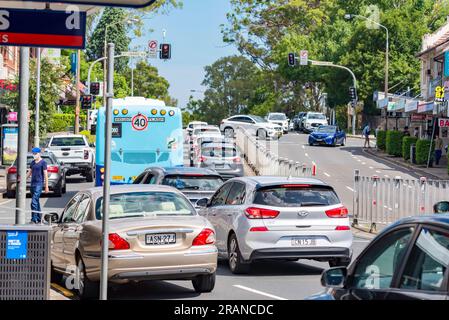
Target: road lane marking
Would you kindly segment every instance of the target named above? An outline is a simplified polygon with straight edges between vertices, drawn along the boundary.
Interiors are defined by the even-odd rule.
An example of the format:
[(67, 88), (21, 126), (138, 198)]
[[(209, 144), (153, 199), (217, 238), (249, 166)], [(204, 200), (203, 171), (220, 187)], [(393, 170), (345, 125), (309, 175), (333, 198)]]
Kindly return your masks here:
[(354, 192), (356, 191), (352, 188), (348, 186), (345, 187), (352, 192)]
[(376, 170), (376, 173), (380, 174), (381, 172), (382, 171)]
[(372, 170), (375, 168), (371, 166), (369, 168)]
[(268, 297), (278, 300), (288, 300), (288, 299), (277, 296), (267, 293), (257, 290), (243, 286), (239, 285), (233, 285), (234, 287), (251, 292), (257, 294)]
[(304, 154), (306, 155), (304, 156), (309, 157), (309, 154), (307, 153)]
[(328, 177), (331, 177), (328, 173), (324, 172), (324, 175)]
[(366, 163), (364, 162), (362, 162), (362, 165), (366, 165)]
[(302, 145), (302, 148), (305, 149), (305, 147), (306, 146)]
[(389, 178), (391, 176), (387, 175), (384, 175), (385, 178)]

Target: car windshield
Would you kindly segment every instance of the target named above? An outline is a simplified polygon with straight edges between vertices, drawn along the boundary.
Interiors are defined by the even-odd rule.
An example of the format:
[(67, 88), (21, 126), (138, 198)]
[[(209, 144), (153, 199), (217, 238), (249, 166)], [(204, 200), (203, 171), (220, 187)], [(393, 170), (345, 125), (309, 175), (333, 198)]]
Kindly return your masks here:
[(237, 151), (235, 148), (231, 147), (219, 147), (217, 146), (213, 147), (207, 146), (202, 148), (202, 155), (206, 157), (225, 158), (232, 157), (236, 157), (237, 155)]
[(279, 207), (296, 207), (319, 206), (325, 206), (336, 205), (340, 203), (340, 200), (332, 188), (324, 186), (308, 186), (294, 187), (277, 186), (273, 187), (268, 187), (260, 189), (255, 193), (254, 204)]
[[(150, 216), (191, 216), (196, 214), (190, 203), (183, 196), (170, 192), (128, 192), (130, 193), (116, 194), (111, 195), (109, 210), (109, 219), (119, 219)], [(99, 198), (96, 203), (96, 216), (98, 220), (102, 220), (103, 206), (103, 198)]]
[(86, 144), (85, 140), (81, 137), (59, 137), (57, 138), (53, 138), (53, 140), (51, 142), (50, 146), (86, 146)]
[(324, 120), (327, 118), (322, 114), (309, 114), (308, 117), (308, 119), (313, 119)]
[(165, 185), (170, 186), (182, 191), (185, 190), (212, 191), (216, 191), (220, 187), (223, 182), (222, 178), (218, 176), (196, 175), (168, 175), (163, 179), (162, 184)]
[(322, 133), (335, 133), (337, 129), (337, 127), (333, 126), (322, 126), (317, 129), (317, 132)]
[(266, 123), (267, 121), (267, 120), (259, 116), (251, 116), (253, 120), (257, 123)]
[(287, 120), (287, 118), (285, 114), (273, 114), (269, 115), (269, 120)]

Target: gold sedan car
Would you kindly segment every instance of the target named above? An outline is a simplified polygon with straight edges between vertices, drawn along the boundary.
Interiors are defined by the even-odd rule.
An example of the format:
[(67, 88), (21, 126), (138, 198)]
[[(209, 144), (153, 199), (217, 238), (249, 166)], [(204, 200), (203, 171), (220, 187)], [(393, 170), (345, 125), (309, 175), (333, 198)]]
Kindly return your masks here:
[[(215, 232), (211, 224), (204, 218), (199, 216), (187, 198), (174, 188), (156, 185), (111, 186), (109, 246), (109, 263), (108, 276), (110, 282), (118, 283), (147, 280), (191, 280), (196, 292), (210, 292), (214, 289), (217, 264), (217, 250), (215, 244)], [(54, 214), (51, 220), (58, 221), (53, 224), (51, 261), (53, 280), (60, 281), (64, 278), (66, 287), (77, 290), (81, 298), (98, 297), (101, 259), (102, 215), (103, 188), (93, 188), (78, 193), (69, 202), (60, 217)]]

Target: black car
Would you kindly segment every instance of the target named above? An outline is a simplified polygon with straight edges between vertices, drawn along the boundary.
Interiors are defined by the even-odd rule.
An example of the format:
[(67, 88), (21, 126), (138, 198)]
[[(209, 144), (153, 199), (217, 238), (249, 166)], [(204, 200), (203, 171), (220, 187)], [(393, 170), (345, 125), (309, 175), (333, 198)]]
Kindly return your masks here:
[(214, 170), (202, 168), (186, 167), (165, 168), (159, 167), (149, 167), (142, 174), (138, 176), (134, 182), (134, 184), (151, 184), (166, 185), (174, 187), (179, 190), (195, 205), (198, 200), (204, 198), (210, 198), (215, 192), (224, 182), (223, 178)]
[(296, 117), (296, 121), (294, 123), (294, 129), (295, 131), (299, 131), (302, 130), (302, 123), (303, 117), (308, 113), (306, 112), (299, 112), (297, 116)]
[(449, 300), (449, 214), (406, 218), (390, 226), (374, 239), (353, 263), (347, 268), (343, 267), (333, 268), (322, 273), (321, 284), (329, 289), (326, 293), (313, 296), (307, 299), (316, 300), (432, 300)]

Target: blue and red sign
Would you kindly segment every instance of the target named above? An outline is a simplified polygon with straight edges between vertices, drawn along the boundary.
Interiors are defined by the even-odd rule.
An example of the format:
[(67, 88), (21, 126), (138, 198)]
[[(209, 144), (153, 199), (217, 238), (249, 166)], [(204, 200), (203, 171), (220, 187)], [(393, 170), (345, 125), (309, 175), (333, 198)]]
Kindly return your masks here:
[(18, 9), (4, 9), (0, 8), (0, 45), (7, 46), (51, 47), (58, 48), (85, 49), (86, 20), (86, 13), (77, 11), (28, 10)]

